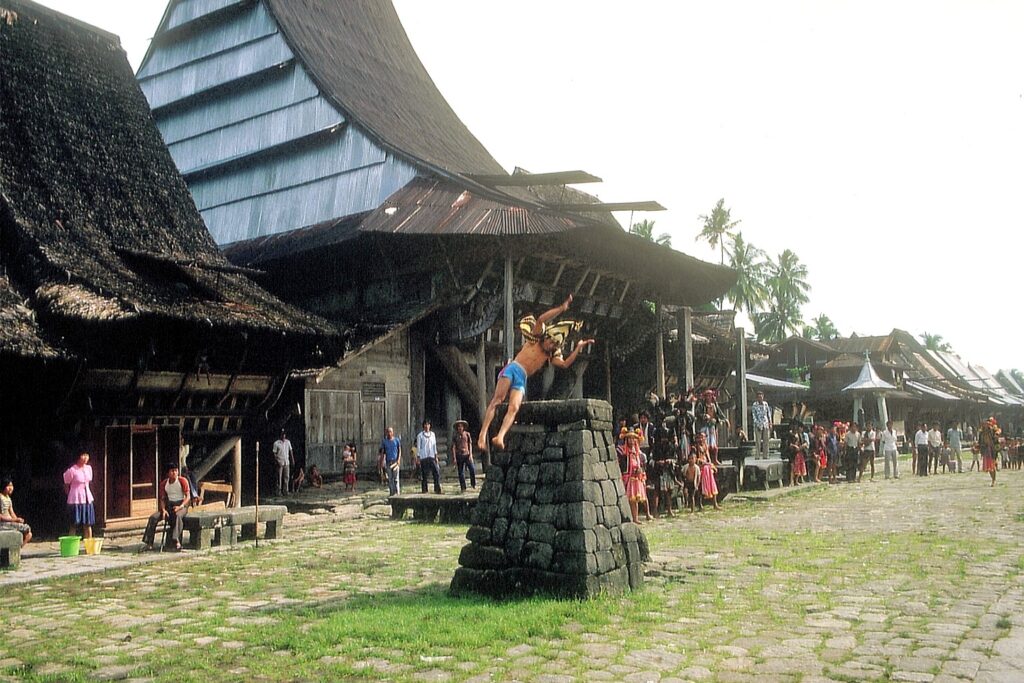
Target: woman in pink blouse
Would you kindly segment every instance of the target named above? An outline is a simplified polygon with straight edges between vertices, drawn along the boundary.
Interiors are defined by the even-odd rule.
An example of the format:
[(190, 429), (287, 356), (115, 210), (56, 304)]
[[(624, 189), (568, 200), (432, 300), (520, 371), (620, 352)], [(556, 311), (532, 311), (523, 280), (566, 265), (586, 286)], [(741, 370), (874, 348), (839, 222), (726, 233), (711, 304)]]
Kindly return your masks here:
[(89, 453), (82, 451), (76, 462), (63, 473), (63, 480), (67, 494), (67, 502), (72, 523), (70, 534), (74, 536), (80, 528), (85, 538), (92, 538), (92, 527), (95, 523), (94, 498), (89, 485), (93, 478), (93, 468), (88, 464), (90, 457)]

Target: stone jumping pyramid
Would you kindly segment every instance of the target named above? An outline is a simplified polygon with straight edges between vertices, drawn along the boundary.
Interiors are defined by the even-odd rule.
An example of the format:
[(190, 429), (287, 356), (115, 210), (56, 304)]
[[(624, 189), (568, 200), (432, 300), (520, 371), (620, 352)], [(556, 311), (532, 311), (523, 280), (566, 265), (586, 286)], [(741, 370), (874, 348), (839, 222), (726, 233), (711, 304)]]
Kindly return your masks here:
[(507, 440), (506, 452), (495, 452), (473, 513), (471, 526), (450, 589), (453, 594), (478, 593), (499, 597), (544, 593), (573, 598), (593, 596), (600, 592), (622, 592), (640, 587), (643, 579), (643, 562), (648, 559), (648, 543), (637, 525), (633, 524), (614, 448), (611, 404), (588, 399), (524, 402)]

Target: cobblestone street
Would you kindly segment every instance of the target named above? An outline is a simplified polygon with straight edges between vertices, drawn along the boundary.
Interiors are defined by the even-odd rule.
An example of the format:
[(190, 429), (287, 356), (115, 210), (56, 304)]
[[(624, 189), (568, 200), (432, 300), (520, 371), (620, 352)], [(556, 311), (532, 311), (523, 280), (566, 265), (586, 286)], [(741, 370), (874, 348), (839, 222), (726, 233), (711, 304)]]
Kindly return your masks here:
[[(15, 680), (428, 680), (825, 681), (1020, 681), (1024, 663), (1024, 509), (1020, 494), (1024, 473), (1001, 471), (996, 489), (989, 488), (987, 475), (959, 474), (797, 490), (787, 495), (727, 499), (725, 509), (644, 524), (653, 554), (644, 591), (629, 597), (602, 597), (589, 603), (536, 600), (499, 604), (446, 597), (466, 528), (389, 521), (384, 506), (347, 505), (330, 515), (289, 517), (284, 540), (222, 552), (194, 553), (77, 576), (6, 585), (0, 621), (0, 678)], [(0, 578), (29, 573), (44, 559), (29, 556), (18, 571)], [(483, 642), (474, 642), (470, 633), (494, 633)]]

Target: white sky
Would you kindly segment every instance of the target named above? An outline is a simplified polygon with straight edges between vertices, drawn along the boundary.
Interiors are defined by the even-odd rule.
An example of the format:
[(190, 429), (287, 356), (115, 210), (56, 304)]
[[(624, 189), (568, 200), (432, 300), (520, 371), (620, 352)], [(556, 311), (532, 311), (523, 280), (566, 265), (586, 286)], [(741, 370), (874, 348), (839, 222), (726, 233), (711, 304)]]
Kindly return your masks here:
[[(636, 217), (654, 219), (656, 232), (669, 232), (677, 249), (716, 262), (719, 255), (694, 241), (703, 215), (723, 196), (747, 239), (774, 255), (791, 247), (809, 267), (812, 290), (804, 319), (826, 312), (843, 334), (885, 334), (894, 327), (941, 334), (965, 360), (995, 369), (1021, 366), (1019, 304), (1024, 216), (1024, 4), (1015, 0), (828, 1), (730, 0), (670, 3), (659, 0), (518, 0), (512, 4), (470, 0), (395, 0), (406, 30), (436, 84), (466, 124), (507, 170), (517, 165), (536, 172), (582, 168), (603, 178), (604, 184), (579, 186), (607, 201), (657, 199), (670, 210)], [(165, 7), (164, 0), (42, 0), (44, 4), (120, 35), (132, 65), (137, 68)]]

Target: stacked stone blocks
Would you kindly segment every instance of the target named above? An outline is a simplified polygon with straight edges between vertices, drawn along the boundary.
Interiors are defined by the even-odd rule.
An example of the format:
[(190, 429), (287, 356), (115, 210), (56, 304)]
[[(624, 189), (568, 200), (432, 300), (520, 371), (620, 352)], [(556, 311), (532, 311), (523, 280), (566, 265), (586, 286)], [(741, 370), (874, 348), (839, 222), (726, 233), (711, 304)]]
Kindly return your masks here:
[(470, 543), (463, 548), (451, 587), (453, 593), (475, 592), (500, 597), (541, 593), (570, 597), (589, 597), (601, 592), (621, 592), (641, 586), (643, 575), (642, 564), (648, 557), (647, 541), (637, 526), (633, 524), (614, 448), (611, 405), (602, 401), (580, 399), (523, 403), (503, 452), (495, 452), (476, 506), (467, 536)]

